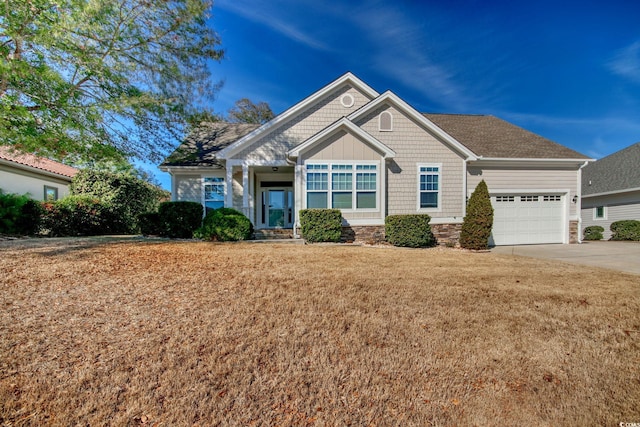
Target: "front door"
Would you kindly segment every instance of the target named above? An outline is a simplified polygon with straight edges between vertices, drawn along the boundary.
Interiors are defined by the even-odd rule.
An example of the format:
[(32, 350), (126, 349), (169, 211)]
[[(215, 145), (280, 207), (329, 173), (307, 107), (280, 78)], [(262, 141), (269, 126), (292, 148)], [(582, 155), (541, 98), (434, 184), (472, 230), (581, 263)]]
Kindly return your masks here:
[(264, 189), (262, 193), (262, 222), (266, 228), (288, 228), (292, 227), (293, 203), (293, 189), (279, 188), (277, 189)]

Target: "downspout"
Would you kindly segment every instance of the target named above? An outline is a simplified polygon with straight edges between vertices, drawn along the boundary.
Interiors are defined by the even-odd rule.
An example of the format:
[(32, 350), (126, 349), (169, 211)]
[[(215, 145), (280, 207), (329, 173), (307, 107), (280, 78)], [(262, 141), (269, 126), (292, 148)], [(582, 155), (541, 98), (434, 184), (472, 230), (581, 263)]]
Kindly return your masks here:
[(581, 212), (582, 190), (581, 186), (582, 182), (582, 169), (588, 165), (589, 161), (585, 161), (578, 169), (577, 196), (576, 207), (576, 211), (578, 218), (578, 243), (581, 244), (582, 242), (582, 234), (581, 230), (582, 230), (581, 226), (582, 220)]

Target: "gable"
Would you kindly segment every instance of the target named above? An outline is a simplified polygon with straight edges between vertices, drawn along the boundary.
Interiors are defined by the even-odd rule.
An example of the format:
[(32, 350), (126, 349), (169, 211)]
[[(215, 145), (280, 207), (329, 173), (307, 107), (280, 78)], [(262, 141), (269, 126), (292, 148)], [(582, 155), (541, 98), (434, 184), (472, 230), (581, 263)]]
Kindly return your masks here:
[(344, 130), (341, 130), (305, 153), (304, 158), (311, 160), (343, 160), (347, 161), (370, 160), (380, 160), (382, 153), (378, 152), (355, 135)]

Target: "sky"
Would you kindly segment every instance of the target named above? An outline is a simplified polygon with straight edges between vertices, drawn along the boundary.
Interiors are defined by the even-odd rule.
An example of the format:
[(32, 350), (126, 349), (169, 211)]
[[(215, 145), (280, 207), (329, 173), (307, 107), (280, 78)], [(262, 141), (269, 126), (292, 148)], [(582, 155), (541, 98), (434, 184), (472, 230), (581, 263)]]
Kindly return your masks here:
[[(212, 78), (223, 83), (212, 108), (224, 114), (238, 99), (246, 97), (255, 102), (266, 101), (277, 115), (349, 71), (380, 93), (390, 90), (421, 112), (494, 115), (596, 159), (600, 158), (640, 141), (640, 0), (527, 1), (411, 1), (215, 0), (209, 24), (220, 36), (226, 59), (211, 65)], [(169, 175), (154, 169), (156, 176), (165, 188), (171, 188)]]

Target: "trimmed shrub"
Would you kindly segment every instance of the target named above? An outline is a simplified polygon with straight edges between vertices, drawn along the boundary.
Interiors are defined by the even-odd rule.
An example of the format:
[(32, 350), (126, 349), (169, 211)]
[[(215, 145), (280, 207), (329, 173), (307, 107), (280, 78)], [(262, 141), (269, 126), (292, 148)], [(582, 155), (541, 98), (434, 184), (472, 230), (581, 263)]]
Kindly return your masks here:
[(385, 218), (385, 233), (388, 242), (395, 246), (416, 248), (425, 247), (429, 247), (435, 245), (436, 241), (429, 224), (431, 217), (425, 214), (413, 214), (409, 215), (390, 215)]
[(487, 186), (483, 179), (477, 186), (469, 199), (461, 231), (460, 240), (461, 247), (469, 249), (478, 250), (487, 249), (490, 236), (493, 224), (493, 210)]
[(610, 227), (612, 234), (611, 240), (621, 240), (640, 241), (640, 221), (636, 220), (620, 220), (612, 223)]
[(588, 240), (592, 241), (597, 240), (602, 240), (603, 238), (603, 234), (601, 234), (605, 231), (603, 227), (599, 226), (589, 226), (584, 229), (584, 240)]
[(194, 237), (207, 240), (220, 241), (237, 241), (250, 239), (253, 232), (253, 227), (249, 219), (243, 213), (231, 208), (221, 208), (209, 211), (203, 221), (203, 225), (195, 231)]
[(140, 227), (141, 234), (146, 236), (151, 235), (162, 235), (162, 225), (161, 218), (158, 212), (149, 212), (138, 215), (138, 223)]
[(202, 223), (203, 209), (202, 205), (196, 202), (182, 201), (176, 201), (174, 202), (164, 202), (160, 204), (158, 211), (160, 217), (161, 231), (161, 235), (165, 237), (176, 238), (192, 238), (194, 231), (200, 227)]
[(124, 227), (121, 217), (109, 204), (102, 202), (96, 198), (84, 196), (69, 196), (56, 202), (44, 204), (45, 211), (42, 227), (49, 236), (85, 236), (111, 234), (119, 232)]
[(300, 211), (300, 222), (302, 237), (308, 242), (340, 242), (342, 231), (342, 216), (340, 210), (336, 209), (305, 209)]
[(32, 235), (38, 233), (44, 210), (41, 203), (32, 199), (25, 195), (5, 194), (0, 189), (0, 233), (4, 234), (27, 235)]
[(85, 169), (79, 172), (73, 179), (70, 189), (72, 195), (93, 197), (109, 205), (112, 209), (121, 219), (122, 228), (118, 230), (112, 230), (112, 233), (136, 233), (139, 229), (138, 221), (140, 214), (157, 210), (160, 202), (168, 196), (167, 192), (135, 176), (125, 173), (115, 173)]

